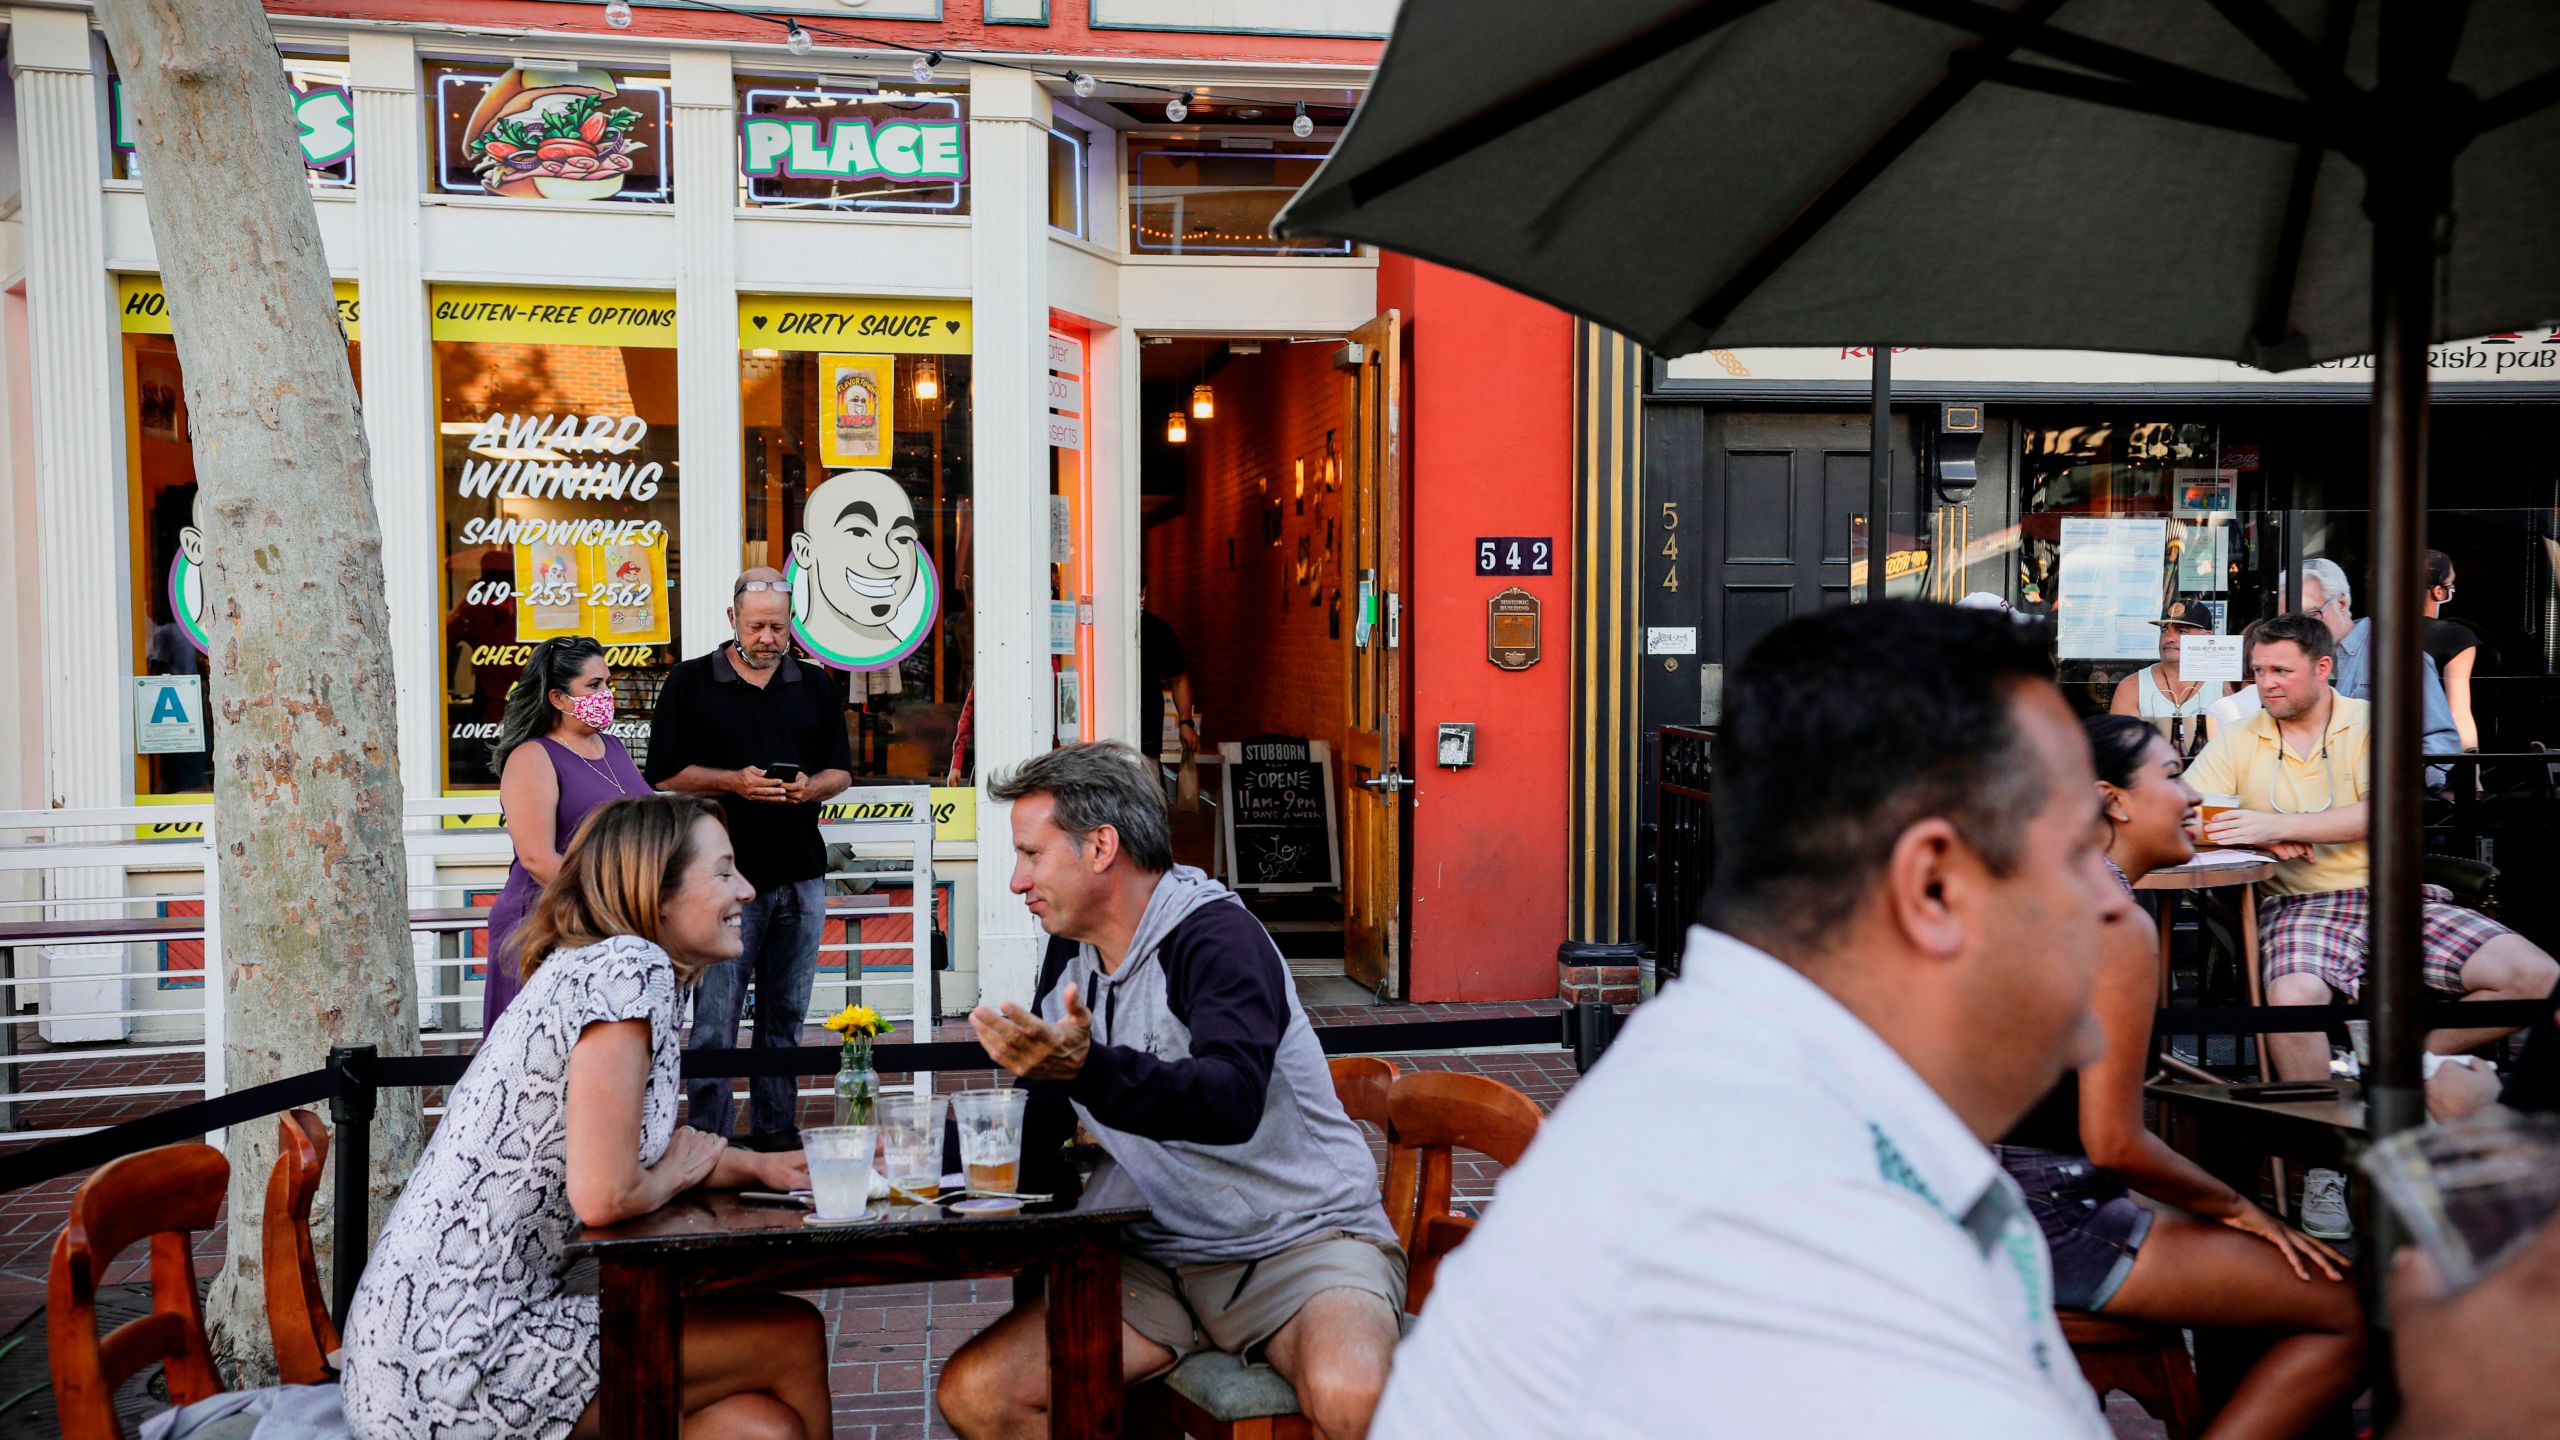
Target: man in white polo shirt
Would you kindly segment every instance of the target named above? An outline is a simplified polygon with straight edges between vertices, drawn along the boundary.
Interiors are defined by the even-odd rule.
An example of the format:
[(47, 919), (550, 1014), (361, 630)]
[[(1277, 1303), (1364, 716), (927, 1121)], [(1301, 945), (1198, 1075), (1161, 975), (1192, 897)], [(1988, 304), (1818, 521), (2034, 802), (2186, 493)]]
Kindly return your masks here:
[(1736, 671), (1719, 748), (1717, 929), (1692, 931), (1681, 979), (1641, 1011), (1502, 1182), (1487, 1220), (1443, 1268), (1417, 1333), (1401, 1348), (1372, 1436), (1384, 1440), (1453, 1436), (2107, 1436), (2053, 1315), (2048, 1259), (2038, 1229), (1986, 1148), (2100, 1040), (2088, 1008), (2101, 930), (2137, 914), (2106, 870), (2096, 779), (2079, 724), (2050, 682), (2044, 628), (1954, 607), (1883, 604), (1826, 611), (1773, 631)]

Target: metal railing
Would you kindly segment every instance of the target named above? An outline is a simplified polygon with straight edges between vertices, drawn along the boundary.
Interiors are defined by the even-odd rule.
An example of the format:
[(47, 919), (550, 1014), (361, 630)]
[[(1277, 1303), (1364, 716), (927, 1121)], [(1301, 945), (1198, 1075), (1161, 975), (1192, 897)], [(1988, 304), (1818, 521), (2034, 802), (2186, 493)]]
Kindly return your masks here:
[[(217, 1097), (224, 1093), (224, 980), (211, 804), (0, 812), (0, 1145), (81, 1135), (131, 1115), (132, 1101), (156, 1095)], [(866, 818), (824, 824), (831, 857), (827, 926), (807, 1024), (850, 1004), (868, 1003), (916, 1039), (931, 1040), (936, 1000), (934, 936), (939, 927), (929, 792), (921, 786), (847, 790), (835, 803), (858, 806)], [(455, 822), (495, 815), (494, 794), (411, 801), (404, 813), (419, 1050), (452, 1055), (483, 1036), (479, 988), (489, 964), (488, 907), (515, 856), (503, 826)], [(46, 1124), (21, 1126), (35, 1106), (45, 1106)], [(922, 1074), (894, 1088), (922, 1089), (932, 1078)]]

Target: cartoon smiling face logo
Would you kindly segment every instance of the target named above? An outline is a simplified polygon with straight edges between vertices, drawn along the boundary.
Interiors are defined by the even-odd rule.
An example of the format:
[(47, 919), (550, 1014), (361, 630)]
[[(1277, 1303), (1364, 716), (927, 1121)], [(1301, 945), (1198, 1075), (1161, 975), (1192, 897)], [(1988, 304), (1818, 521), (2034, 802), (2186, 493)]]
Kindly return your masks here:
[(191, 522), (180, 530), (178, 554), (173, 558), (168, 582), (171, 613), (197, 652), (210, 654), (210, 645), (205, 626), (204, 571), (207, 554), (206, 540), (198, 522), (201, 517), (191, 513)]
[(893, 663), (914, 649), (931, 627), (938, 608), (936, 577), (921, 547), (912, 502), (896, 479), (879, 471), (849, 471), (831, 476), (811, 494), (804, 509), (802, 529), (792, 537), (790, 575), (796, 631), (814, 655), (839, 669), (871, 669)]

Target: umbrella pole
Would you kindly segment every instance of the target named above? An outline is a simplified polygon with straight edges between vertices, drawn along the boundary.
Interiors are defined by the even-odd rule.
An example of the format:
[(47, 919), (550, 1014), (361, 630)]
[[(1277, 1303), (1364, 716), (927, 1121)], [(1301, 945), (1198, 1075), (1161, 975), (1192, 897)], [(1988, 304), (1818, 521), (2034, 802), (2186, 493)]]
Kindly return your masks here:
[(1891, 398), (1891, 345), (1879, 343), (1873, 346), (1871, 362), (1871, 398), (1872, 418), (1869, 515), (1867, 554), (1867, 600), (1880, 602), (1888, 597), (1885, 585), (1886, 563), (1890, 553), (1890, 526), (1892, 495)]

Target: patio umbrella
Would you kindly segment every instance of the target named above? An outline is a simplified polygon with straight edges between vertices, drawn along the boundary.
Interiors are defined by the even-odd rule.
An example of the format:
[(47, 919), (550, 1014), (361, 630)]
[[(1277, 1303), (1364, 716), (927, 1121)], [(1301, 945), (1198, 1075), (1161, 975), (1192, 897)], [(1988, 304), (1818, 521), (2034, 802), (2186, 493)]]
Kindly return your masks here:
[(1406, 0), (1371, 93), (1335, 154), (1277, 221), (1280, 233), (1352, 238), (1470, 271), (1610, 326), (1667, 356), (1712, 347), (1857, 343), (2087, 349), (2217, 357), (2273, 369), (2374, 354), (2372, 419), (2377, 741), (2370, 994), (2376, 1067), (2367, 1111), (2378, 1134), (2420, 1121), (2420, 601), (2428, 342), (2510, 329), (2560, 315), (2560, 238), (2545, 213), (2560, 184), (2560, 8), (2534, 0), (1947, 0)]

